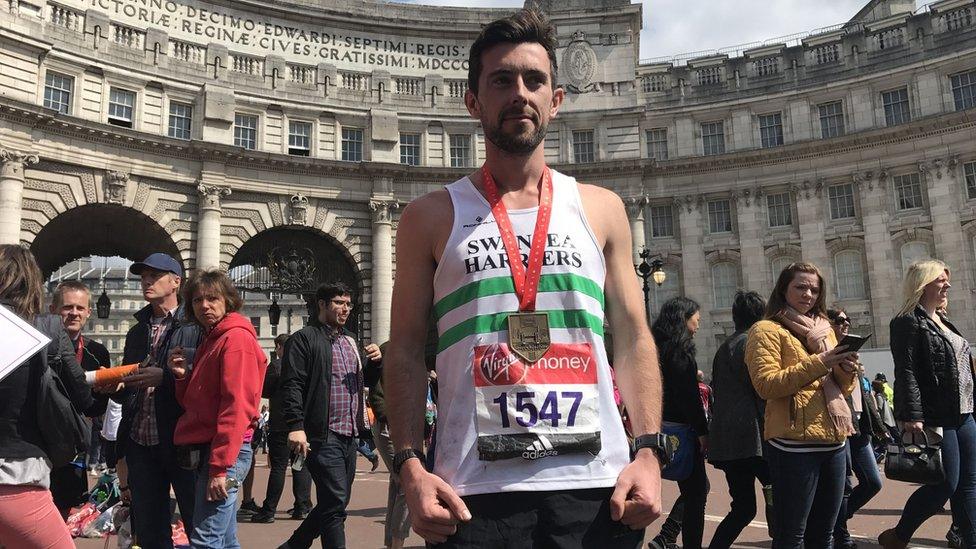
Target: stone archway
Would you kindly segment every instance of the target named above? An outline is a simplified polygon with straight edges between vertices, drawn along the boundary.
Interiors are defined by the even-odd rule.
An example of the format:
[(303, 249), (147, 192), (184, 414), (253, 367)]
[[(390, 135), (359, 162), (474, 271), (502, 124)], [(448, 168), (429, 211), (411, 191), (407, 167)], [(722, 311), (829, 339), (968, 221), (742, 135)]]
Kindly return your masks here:
[(180, 251), (168, 233), (152, 218), (132, 208), (114, 204), (90, 204), (75, 207), (60, 214), (44, 225), (30, 244), (30, 248), (36, 258), (45, 278), (59, 267), (73, 260), (92, 255), (101, 256), (119, 256), (138, 261), (155, 252), (163, 252), (182, 262)]
[(274, 285), (268, 265), (269, 258), (275, 250), (293, 249), (308, 257), (313, 258), (314, 270), (307, 280), (302, 280), (300, 294), (304, 299), (308, 315), (312, 317), (316, 316), (314, 294), (318, 285), (324, 282), (341, 281), (353, 290), (357, 306), (346, 325), (351, 331), (360, 333), (360, 328), (368, 323), (362, 305), (367, 283), (362, 272), (346, 248), (329, 235), (317, 230), (300, 226), (279, 226), (262, 231), (245, 242), (238, 250), (229, 265), (229, 273), (241, 289), (247, 292), (266, 293), (273, 290)]

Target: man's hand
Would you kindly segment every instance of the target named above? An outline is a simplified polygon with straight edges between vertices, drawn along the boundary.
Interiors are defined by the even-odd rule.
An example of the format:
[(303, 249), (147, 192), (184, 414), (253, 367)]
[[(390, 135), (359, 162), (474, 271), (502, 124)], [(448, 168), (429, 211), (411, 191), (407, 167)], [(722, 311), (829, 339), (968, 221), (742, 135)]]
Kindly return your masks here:
[(309, 449), (309, 445), (306, 434), (302, 429), (297, 431), (292, 431), (288, 433), (288, 446), (293, 453), (299, 453), (303, 456), (307, 456)]
[(610, 503), (612, 520), (618, 521), (631, 528), (637, 530), (645, 528), (661, 516), (661, 469), (656, 455), (649, 449), (641, 449), (634, 460), (619, 475)]
[(226, 485), (227, 479), (226, 475), (221, 475), (212, 477), (211, 477), (208, 483), (207, 492), (207, 501), (214, 501), (225, 500), (229, 496)]
[(162, 383), (163, 377), (163, 372), (162, 368), (154, 367), (145, 367), (137, 370), (133, 373), (123, 378), (125, 385), (129, 388), (138, 390), (150, 387), (157, 387)]
[(415, 532), (430, 543), (441, 543), (457, 532), (457, 523), (471, 521), (471, 515), (465, 504), (452, 487), (439, 477), (426, 471), (419, 459), (411, 459), (404, 463), (400, 474), (400, 478), (410, 513), (411, 523)]
[(364, 349), (367, 359), (376, 362), (382, 360), (382, 354), (380, 349), (378, 345), (374, 343), (370, 343), (364, 347)]
[(924, 429), (924, 423), (920, 421), (914, 422), (908, 422), (898, 421), (897, 423), (899, 428), (902, 433), (911, 433), (913, 434), (922, 433)]
[(186, 360), (183, 347), (182, 346), (178, 346), (171, 350), (168, 357), (168, 365), (175, 378), (182, 379), (187, 374)]

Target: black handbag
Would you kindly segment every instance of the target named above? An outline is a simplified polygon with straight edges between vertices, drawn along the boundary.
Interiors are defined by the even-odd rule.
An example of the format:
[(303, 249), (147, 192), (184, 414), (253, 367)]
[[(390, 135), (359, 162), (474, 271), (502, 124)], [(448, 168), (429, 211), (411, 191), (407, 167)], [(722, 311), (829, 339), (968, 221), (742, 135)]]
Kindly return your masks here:
[(888, 479), (921, 484), (939, 484), (945, 481), (946, 477), (942, 461), (941, 445), (933, 445), (929, 443), (928, 436), (923, 429), (922, 434), (923, 442), (919, 443), (914, 433), (910, 434), (910, 443), (904, 443), (905, 435), (890, 443), (885, 461), (885, 474)]
[(76, 409), (68, 396), (68, 392), (57, 374), (45, 361), (45, 365), (39, 381), (36, 404), (37, 422), (45, 452), (55, 468), (71, 463), (79, 454), (86, 451), (91, 437), (91, 425), (88, 419)]

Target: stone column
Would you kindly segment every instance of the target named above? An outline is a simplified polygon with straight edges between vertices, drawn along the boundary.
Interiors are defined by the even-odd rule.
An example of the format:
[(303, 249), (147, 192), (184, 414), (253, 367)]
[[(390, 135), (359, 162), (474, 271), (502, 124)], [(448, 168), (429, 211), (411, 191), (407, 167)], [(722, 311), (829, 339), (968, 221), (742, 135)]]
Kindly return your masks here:
[(763, 240), (762, 236), (764, 225), (761, 217), (764, 212), (762, 192), (754, 193), (749, 189), (737, 193), (736, 200), (736, 207), (740, 249), (740, 264), (743, 277), (742, 281), (744, 289), (765, 292), (768, 268), (763, 249)]
[(38, 162), (38, 156), (33, 153), (23, 153), (16, 151), (4, 149), (0, 149), (0, 244), (18, 244), (20, 240), (23, 195), (25, 179), (24, 168)]
[(393, 284), (393, 257), (394, 253), (392, 231), (393, 212), (400, 205), (391, 197), (374, 197), (369, 204), (372, 214), (372, 289), (371, 312), (371, 340), (378, 344), (388, 341), (390, 335), (391, 307)]
[[(703, 244), (704, 230), (707, 223), (702, 211), (705, 203), (703, 195), (691, 195), (675, 198), (675, 211), (679, 217), (680, 236), (682, 257), (681, 266), (681, 274), (683, 286), (683, 295), (694, 299), (701, 305), (700, 332), (696, 338), (699, 341), (714, 341), (715, 328), (711, 316), (713, 300), (709, 265), (706, 260)], [(711, 363), (711, 354), (700, 350), (698, 357), (700, 367)]]
[(630, 225), (632, 240), (632, 255), (634, 265), (640, 263), (639, 252), (646, 246), (645, 210), (648, 203), (647, 197), (642, 196), (625, 198), (624, 201)]
[(823, 206), (822, 193), (822, 183), (805, 181), (799, 184), (792, 185), (790, 191), (797, 204), (798, 229), (800, 236), (802, 260), (816, 265), (821, 269), (828, 286), (828, 303), (837, 297), (830, 288), (833, 280), (833, 265), (824, 238), (826, 213)]
[(220, 264), (221, 210), (220, 199), (231, 194), (231, 188), (200, 183), (197, 188), (200, 194), (197, 234), (196, 266), (197, 270), (218, 268)]
[(935, 248), (933, 256), (946, 262), (953, 273), (952, 281), (953, 289), (950, 293), (950, 316), (964, 334), (973, 333), (973, 295), (969, 276), (960, 276), (964, 270), (964, 258), (968, 255), (964, 251), (970, 246), (960, 218), (960, 194), (965, 193), (966, 183), (957, 157), (950, 157), (946, 159), (937, 158), (927, 165), (920, 165), (923, 182), (927, 190)]
[(876, 176), (870, 172), (864, 175), (853, 174), (852, 178), (860, 198), (860, 211), (864, 237), (864, 244), (871, 306), (872, 324), (874, 328), (874, 344), (879, 347), (887, 346), (889, 337), (888, 325), (898, 306), (902, 278), (895, 266), (892, 243), (888, 220), (888, 209), (887, 174), (883, 171)]

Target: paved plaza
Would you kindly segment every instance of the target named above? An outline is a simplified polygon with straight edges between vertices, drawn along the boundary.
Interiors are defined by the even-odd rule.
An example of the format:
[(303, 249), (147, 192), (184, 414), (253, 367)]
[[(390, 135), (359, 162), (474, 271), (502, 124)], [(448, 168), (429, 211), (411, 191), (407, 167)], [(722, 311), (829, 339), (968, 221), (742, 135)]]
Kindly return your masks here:
[[(348, 546), (352, 549), (378, 549), (383, 547), (383, 526), (385, 515), (388, 475), (382, 466), (374, 473), (369, 473), (370, 463), (360, 457), (346, 529)], [(861, 548), (879, 547), (876, 542), (876, 534), (896, 524), (903, 503), (913, 491), (913, 486), (898, 482), (887, 482), (882, 492), (869, 503), (850, 523), (851, 532)], [(239, 538), (244, 549), (274, 549), (289, 536), (299, 523), (288, 519), (284, 512), (292, 503), (289, 483), (282, 497), (277, 520), (274, 524), (240, 523)], [(729, 501), (726, 482), (721, 472), (709, 467), (711, 486), (706, 513), (705, 540), (709, 539), (729, 508)], [(910, 548), (946, 547), (945, 534), (951, 521), (947, 512), (928, 520), (919, 531)], [(759, 509), (759, 515), (740, 537), (735, 547), (770, 547), (763, 510)], [(259, 504), (263, 498), (269, 469), (264, 454), (259, 454), (254, 494)], [(666, 512), (677, 495), (676, 483), (664, 482), (664, 503)], [(105, 540), (81, 540), (76, 540), (77, 547), (83, 549), (103, 549)], [(423, 542), (419, 536), (411, 535), (406, 546), (410, 548), (423, 548)], [(660, 520), (649, 529), (648, 541), (659, 530)], [(115, 548), (115, 537), (108, 546)]]

